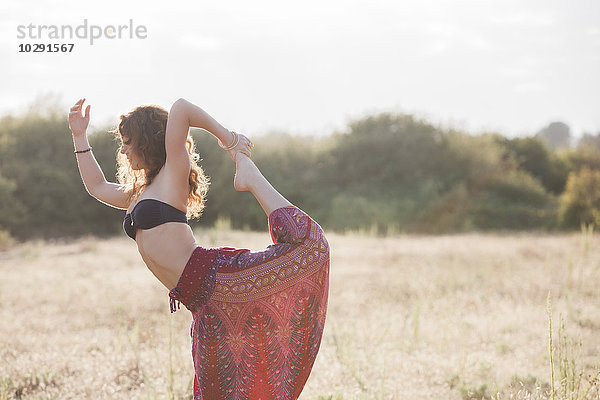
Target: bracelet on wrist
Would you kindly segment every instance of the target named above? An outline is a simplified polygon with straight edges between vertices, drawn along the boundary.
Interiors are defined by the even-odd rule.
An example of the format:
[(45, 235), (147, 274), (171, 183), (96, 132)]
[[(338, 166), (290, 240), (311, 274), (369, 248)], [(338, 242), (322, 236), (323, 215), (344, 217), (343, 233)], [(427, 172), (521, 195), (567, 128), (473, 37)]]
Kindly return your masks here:
[(239, 140), (239, 135), (235, 132), (233, 131), (229, 131), (233, 134), (234, 138), (232, 144), (225, 146), (219, 139), (219, 146), (225, 150), (227, 151), (232, 149), (236, 147), (239, 143), (240, 139)]
[(88, 152), (92, 150), (92, 147), (91, 146), (86, 149), (82, 150), (76, 150), (73, 152), (77, 154), (84, 153)]

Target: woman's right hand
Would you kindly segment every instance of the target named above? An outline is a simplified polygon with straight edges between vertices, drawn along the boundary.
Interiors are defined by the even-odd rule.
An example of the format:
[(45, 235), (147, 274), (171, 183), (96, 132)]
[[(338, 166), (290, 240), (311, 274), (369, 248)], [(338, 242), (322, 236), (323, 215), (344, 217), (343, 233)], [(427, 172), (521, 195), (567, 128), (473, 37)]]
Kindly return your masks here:
[(79, 136), (85, 134), (89, 123), (90, 115), (90, 105), (86, 106), (85, 115), (82, 114), (82, 108), (85, 98), (76, 102), (74, 106), (70, 108), (68, 119), (70, 128), (74, 136)]
[(228, 153), (235, 163), (237, 154), (238, 153), (242, 153), (251, 158), (251, 154), (254, 146), (251, 140), (246, 136), (242, 134), (236, 133), (234, 134), (239, 136), (238, 144), (231, 149), (227, 150)]

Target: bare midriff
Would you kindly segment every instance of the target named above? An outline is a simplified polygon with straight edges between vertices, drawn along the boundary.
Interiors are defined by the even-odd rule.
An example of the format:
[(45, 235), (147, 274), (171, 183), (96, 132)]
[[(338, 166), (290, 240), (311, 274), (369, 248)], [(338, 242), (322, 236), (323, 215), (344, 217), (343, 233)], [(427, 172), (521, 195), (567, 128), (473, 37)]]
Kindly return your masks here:
[(197, 246), (191, 227), (187, 224), (179, 222), (168, 222), (152, 228), (144, 230), (137, 228), (136, 241), (140, 255), (149, 269), (161, 282), (166, 288), (170, 290), (176, 286), (181, 275), (190, 257)]

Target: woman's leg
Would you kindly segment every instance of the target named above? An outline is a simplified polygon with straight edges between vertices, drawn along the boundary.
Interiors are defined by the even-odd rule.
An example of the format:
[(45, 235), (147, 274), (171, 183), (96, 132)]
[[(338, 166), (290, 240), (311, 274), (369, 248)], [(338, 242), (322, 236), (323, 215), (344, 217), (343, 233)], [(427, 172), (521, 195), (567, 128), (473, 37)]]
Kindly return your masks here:
[(250, 158), (240, 152), (236, 156), (236, 174), (234, 180), (234, 186), (237, 191), (250, 191), (260, 204), (268, 217), (275, 209), (293, 205), (286, 199), (270, 184)]

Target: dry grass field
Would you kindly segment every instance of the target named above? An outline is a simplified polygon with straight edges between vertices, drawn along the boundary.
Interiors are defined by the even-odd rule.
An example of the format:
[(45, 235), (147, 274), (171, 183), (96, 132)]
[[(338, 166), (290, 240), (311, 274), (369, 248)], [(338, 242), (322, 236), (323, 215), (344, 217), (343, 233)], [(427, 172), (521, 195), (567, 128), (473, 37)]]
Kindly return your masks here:
[[(550, 366), (548, 298), (551, 303), (554, 375), (557, 399), (599, 399), (597, 375), (600, 364), (600, 239), (590, 233), (556, 234), (472, 234), (441, 236), (401, 236), (382, 238), (356, 235), (328, 235), (332, 251), (329, 312), (321, 350), (301, 400), (348, 399), (550, 399), (551, 370)], [(170, 315), (167, 292), (145, 267), (132, 240), (124, 236), (103, 241), (90, 237), (67, 243), (29, 242), (0, 253), (0, 399), (191, 399), (193, 370), (190, 353), (189, 330), (191, 315), (185, 309)], [(268, 245), (268, 233), (245, 233), (216, 228), (196, 231), (197, 242), (206, 246), (228, 245), (258, 249)]]

